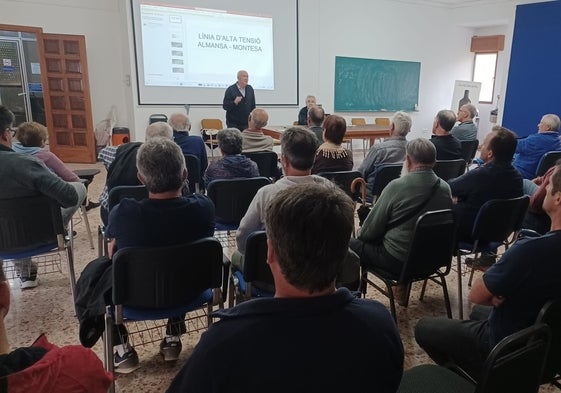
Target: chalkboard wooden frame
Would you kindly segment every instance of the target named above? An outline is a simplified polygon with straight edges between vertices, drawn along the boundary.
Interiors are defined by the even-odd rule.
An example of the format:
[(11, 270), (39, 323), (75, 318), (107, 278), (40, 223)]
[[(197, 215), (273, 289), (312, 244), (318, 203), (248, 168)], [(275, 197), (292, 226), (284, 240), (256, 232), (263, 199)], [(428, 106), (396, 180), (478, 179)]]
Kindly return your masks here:
[(400, 110), (409, 111), (417, 110), (419, 91), (420, 72), (421, 62), (416, 62), (344, 57), (336, 56), (335, 61), (334, 100), (334, 110), (340, 112), (373, 112), (396, 111)]

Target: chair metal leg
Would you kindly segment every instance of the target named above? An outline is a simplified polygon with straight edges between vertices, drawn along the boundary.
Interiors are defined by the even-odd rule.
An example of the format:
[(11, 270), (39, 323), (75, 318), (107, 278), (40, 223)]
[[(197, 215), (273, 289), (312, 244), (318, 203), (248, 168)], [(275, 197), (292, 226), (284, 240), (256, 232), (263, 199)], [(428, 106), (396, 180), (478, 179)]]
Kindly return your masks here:
[(82, 204), (80, 208), (81, 211), (88, 236), (90, 244), (91, 249), (95, 249), (93, 238), (90, 225), (89, 226), (89, 221), (85, 204)]
[[(104, 350), (104, 361), (105, 369), (113, 375), (114, 375), (114, 369), (113, 350), (112, 341), (113, 343), (112, 333), (112, 329), (114, 322), (111, 313), (111, 307), (107, 306), (104, 320), (105, 322), (105, 329), (103, 334)], [(115, 393), (115, 381), (113, 380), (108, 390), (109, 393)]]
[(421, 301), (423, 301), (426, 288), (427, 282), (429, 280), (425, 279), (423, 282), (419, 299)]
[(472, 267), (471, 266), (470, 276), (468, 282), (468, 287), (471, 287), (474, 274), (475, 269)]
[(76, 298), (76, 283), (74, 263), (73, 250), (72, 246), (69, 244), (66, 249), (67, 258), (70, 282), (72, 301), (74, 305), (74, 309), (76, 314), (77, 314), (76, 303), (75, 304)]
[(446, 309), (448, 318), (452, 319), (452, 314), (450, 300), (447, 287), (447, 284), (444, 276), (439, 277), (441, 281), (440, 283), (442, 287), (445, 304)]
[(395, 299), (393, 293), (392, 286), (388, 282), (384, 281), (384, 285), (385, 284), (387, 289), (387, 293), (390, 303), (390, 311), (393, 318), (397, 326), (397, 317), (395, 303)]
[(458, 249), (457, 256), (457, 279), (458, 301), (458, 305), (459, 319), (463, 319), (463, 303), (462, 284), (461, 263), (461, 255), (459, 250)]

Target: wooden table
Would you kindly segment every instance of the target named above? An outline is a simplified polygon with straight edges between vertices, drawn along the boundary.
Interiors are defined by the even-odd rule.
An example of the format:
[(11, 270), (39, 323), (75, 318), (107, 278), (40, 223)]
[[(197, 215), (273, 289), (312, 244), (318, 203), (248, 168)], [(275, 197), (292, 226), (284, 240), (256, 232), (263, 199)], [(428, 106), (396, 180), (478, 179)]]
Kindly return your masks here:
[[(390, 136), (390, 129), (388, 125), (367, 124), (365, 125), (359, 125), (355, 126), (351, 125), (347, 126), (347, 131), (345, 135), (345, 139), (368, 139), (371, 147), (374, 143), (375, 139), (386, 138)], [(266, 128), (261, 129), (265, 135), (269, 135), (276, 139), (280, 139), (284, 130), (288, 128), (284, 126), (269, 126)]]

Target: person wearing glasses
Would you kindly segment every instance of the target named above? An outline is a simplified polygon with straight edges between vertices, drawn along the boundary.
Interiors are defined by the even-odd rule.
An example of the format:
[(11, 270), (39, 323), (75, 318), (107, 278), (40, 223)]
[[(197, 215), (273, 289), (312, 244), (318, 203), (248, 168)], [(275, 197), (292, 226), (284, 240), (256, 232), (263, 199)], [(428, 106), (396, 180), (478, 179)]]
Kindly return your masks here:
[(477, 139), (478, 128), (473, 119), (477, 116), (478, 112), (477, 108), (471, 104), (467, 104), (462, 106), (461, 106), (457, 114), (457, 120), (459, 123), (453, 127), (450, 133), (455, 136), (458, 140), (463, 141), (468, 141)]

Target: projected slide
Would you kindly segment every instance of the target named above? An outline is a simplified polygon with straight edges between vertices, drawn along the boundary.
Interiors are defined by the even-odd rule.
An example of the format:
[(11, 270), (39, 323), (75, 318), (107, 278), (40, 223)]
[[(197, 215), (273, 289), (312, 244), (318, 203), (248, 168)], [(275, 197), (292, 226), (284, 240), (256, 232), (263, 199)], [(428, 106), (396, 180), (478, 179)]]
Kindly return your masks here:
[(160, 86), (218, 88), (223, 89), (232, 84), (238, 70), (250, 68), (250, 83), (255, 89), (266, 90), (274, 90), (274, 69), (273, 20), (270, 16), (254, 15), (203, 8), (147, 4), (140, 3), (140, 16), (144, 73), (144, 82), (146, 86)]

